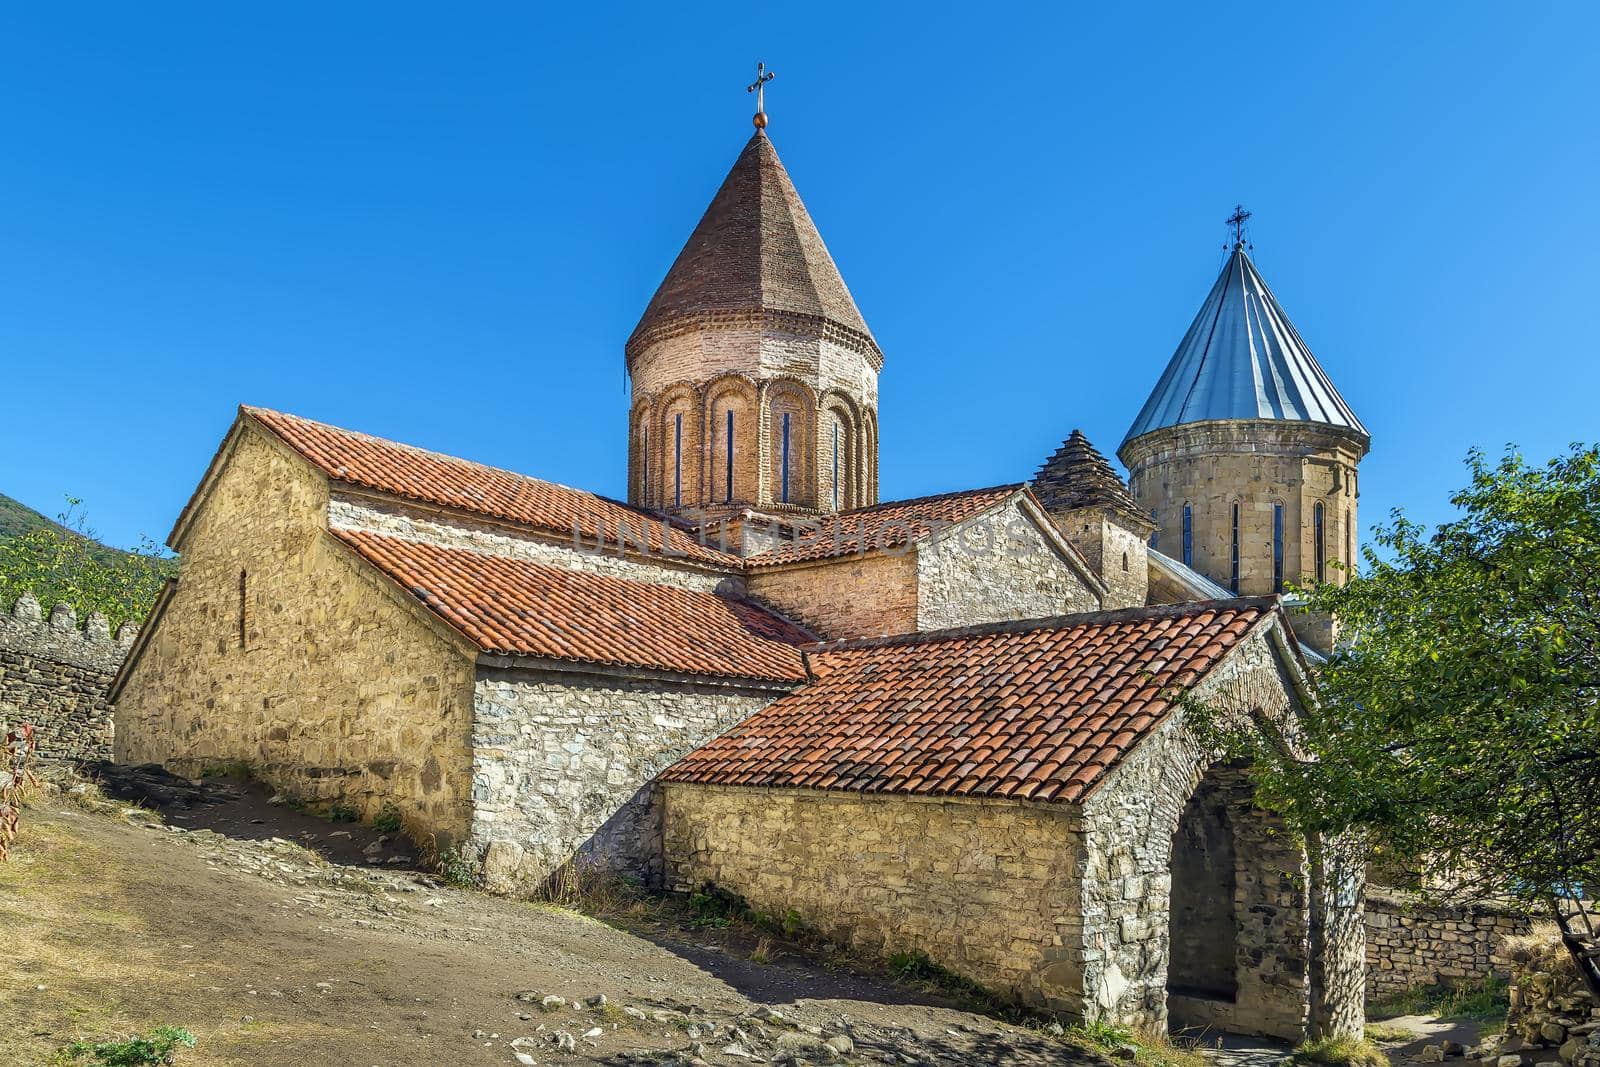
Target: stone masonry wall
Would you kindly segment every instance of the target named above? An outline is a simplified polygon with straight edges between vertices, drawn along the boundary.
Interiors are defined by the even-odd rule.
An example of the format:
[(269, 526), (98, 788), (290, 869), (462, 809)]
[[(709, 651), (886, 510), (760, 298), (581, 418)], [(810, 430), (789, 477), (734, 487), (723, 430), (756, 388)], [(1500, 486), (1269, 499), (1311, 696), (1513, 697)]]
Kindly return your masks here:
[(0, 604), (0, 731), (26, 722), (33, 725), (41, 758), (104, 759), (111, 754), (112, 718), (106, 689), (137, 634), (137, 627), (127, 622), (113, 636), (103, 615), (91, 614), (81, 630), (71, 607), (58, 603), (46, 619), (36, 598), (24, 594), (6, 612)]
[(1182, 512), (1187, 503), (1192, 512), (1192, 567), (1226, 588), (1230, 584), (1232, 564), (1232, 505), (1240, 504), (1240, 594), (1261, 595), (1273, 593), (1273, 504), (1284, 506), (1284, 582), (1306, 584), (1314, 577), (1313, 506), (1323, 502), (1325, 580), (1342, 582), (1342, 573), (1326, 561), (1350, 561), (1357, 532), (1357, 466), (1364, 446), (1342, 430), (1305, 421), (1204, 421), (1161, 429), (1124, 444), (1118, 453), (1129, 468), (1132, 492), (1143, 510), (1153, 512), (1158, 523), (1157, 550), (1183, 561)]
[(571, 570), (617, 577), (699, 591), (741, 595), (742, 579), (734, 573), (659, 557), (645, 558), (618, 550), (618, 530), (606, 530), (606, 547), (598, 548), (585, 538), (580, 548), (572, 538), (541, 537), (525, 532), (457, 516), (432, 513), (397, 502), (374, 500), (335, 491), (329, 503), (329, 523), (335, 527), (377, 533), (413, 541), (492, 554)]
[(1075, 967), (1064, 962), (1066, 939), (1076, 932), (1082, 859), (1076, 807), (1064, 805), (881, 796), (805, 790), (776, 790), (667, 783), (664, 787), (664, 842), (668, 889), (687, 892), (708, 882), (743, 896), (755, 908), (781, 915), (794, 908), (806, 924), (864, 954), (882, 957), (898, 951), (923, 951), (935, 962), (1032, 1006), (1062, 1006)]
[(1462, 985), (1477, 983), (1492, 975), (1508, 976), (1510, 963), (1497, 953), (1505, 937), (1527, 933), (1532, 925), (1525, 915), (1483, 904), (1456, 906), (1423, 905), (1404, 893), (1373, 889), (1368, 894), (1366, 916), (1367, 996), (1372, 997), (1435, 984)]
[(483, 858), (488, 886), (504, 893), (537, 888), (558, 866), (573, 858), (638, 875), (654, 885), (660, 879), (660, 814), (652, 778), (671, 763), (771, 702), (784, 691), (570, 673), (483, 669), (476, 686), (473, 738), (473, 807), (471, 844)]
[(945, 531), (916, 550), (917, 590), (917, 630), (931, 630), (1092, 611), (1100, 609), (1101, 599), (1018, 501), (978, 516)]
[(436, 835), (442, 848), (459, 839), (467, 827), (474, 656), (325, 533), (328, 484), (297, 457), (247, 423), (183, 541), (179, 584), (139, 650), (116, 704), (116, 758), (122, 762), (157, 762), (191, 775), (219, 763), (242, 760), (272, 785), (312, 801), (342, 801), (371, 817), (384, 803), (396, 803), (414, 836)]

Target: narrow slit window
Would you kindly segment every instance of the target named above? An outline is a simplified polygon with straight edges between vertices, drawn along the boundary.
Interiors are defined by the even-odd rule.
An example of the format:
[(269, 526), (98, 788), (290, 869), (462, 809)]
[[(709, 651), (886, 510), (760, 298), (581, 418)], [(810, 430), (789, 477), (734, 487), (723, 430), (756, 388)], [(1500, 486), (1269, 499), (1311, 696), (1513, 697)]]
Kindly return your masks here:
[(1193, 540), (1192, 507), (1187, 503), (1183, 505), (1182, 518), (1182, 555), (1185, 566), (1193, 566)]
[(649, 476), (651, 456), (650, 449), (650, 439), (648, 423), (642, 427), (640, 452), (641, 458), (641, 500), (647, 507), (650, 502), (650, 480)]
[(239, 646), (242, 651), (247, 648), (247, 605), (248, 577), (246, 569), (241, 569), (239, 573), (238, 600), (238, 633)]
[(1324, 505), (1320, 502), (1316, 502), (1313, 508), (1314, 566), (1315, 580), (1319, 583), (1325, 582)]
[(675, 415), (674, 434), (674, 507), (682, 505), (682, 413)]
[(832, 502), (833, 510), (837, 511), (839, 507), (840, 495), (839, 477), (840, 473), (839, 451), (840, 441), (840, 424), (836, 418), (832, 426)]
[(1345, 516), (1346, 538), (1346, 556), (1345, 565), (1353, 574), (1356, 563), (1355, 556), (1356, 551), (1354, 545), (1355, 538), (1351, 511), (1347, 507)]
[(1158, 517), (1156, 509), (1150, 510), (1150, 518), (1152, 522), (1156, 527), (1149, 536), (1148, 547), (1153, 550), (1158, 548), (1159, 532)]
[(1234, 502), (1231, 508), (1231, 553), (1230, 590), (1237, 595), (1240, 588), (1240, 582), (1241, 508), (1239, 502)]
[(726, 441), (725, 502), (731, 503), (733, 499), (734, 459), (734, 411), (730, 408), (726, 413)]
[(782, 416), (780, 469), (780, 502), (789, 503), (790, 489), (789, 467), (790, 463), (790, 433), (791, 421), (790, 414), (785, 412)]
[(1273, 523), (1273, 582), (1274, 594), (1283, 592), (1284, 557), (1283, 504), (1274, 504)]

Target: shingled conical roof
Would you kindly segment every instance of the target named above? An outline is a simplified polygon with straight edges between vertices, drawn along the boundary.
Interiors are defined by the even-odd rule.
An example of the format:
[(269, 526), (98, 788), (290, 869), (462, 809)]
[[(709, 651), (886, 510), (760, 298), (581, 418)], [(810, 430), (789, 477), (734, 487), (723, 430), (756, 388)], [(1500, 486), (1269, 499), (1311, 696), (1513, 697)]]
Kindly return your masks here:
[(1365, 440), (1369, 433), (1333, 385), (1279, 305), (1240, 242), (1236, 244), (1217, 281), (1123, 442), (1165, 427), (1210, 420), (1298, 420), (1345, 428)]
[(1061, 511), (1096, 506), (1110, 508), (1126, 515), (1144, 518), (1128, 488), (1109, 463), (1080, 430), (1074, 429), (1066, 441), (1039, 469), (1031, 485), (1032, 490), (1048, 510)]
[(768, 137), (759, 129), (747, 144), (655, 294), (626, 345), (629, 363), (653, 339), (712, 320), (723, 321), (740, 313), (799, 321), (881, 363), (882, 355)]

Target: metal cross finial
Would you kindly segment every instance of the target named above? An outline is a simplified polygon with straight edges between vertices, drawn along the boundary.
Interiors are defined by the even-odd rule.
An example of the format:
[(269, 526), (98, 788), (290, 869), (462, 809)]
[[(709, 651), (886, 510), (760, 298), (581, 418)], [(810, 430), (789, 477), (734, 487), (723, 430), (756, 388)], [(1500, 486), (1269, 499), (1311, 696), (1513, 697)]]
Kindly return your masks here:
[(764, 85), (775, 77), (774, 73), (765, 68), (764, 62), (758, 62), (758, 75), (756, 81), (747, 87), (747, 92), (755, 92), (757, 96), (756, 114), (753, 119), (754, 125), (759, 129), (764, 129), (767, 124), (767, 118), (764, 108)]
[(1236, 205), (1234, 213), (1226, 220), (1226, 224), (1233, 227), (1234, 233), (1233, 247), (1237, 248), (1245, 244), (1243, 234), (1246, 221), (1251, 218), (1252, 213), (1243, 209), (1242, 205)]

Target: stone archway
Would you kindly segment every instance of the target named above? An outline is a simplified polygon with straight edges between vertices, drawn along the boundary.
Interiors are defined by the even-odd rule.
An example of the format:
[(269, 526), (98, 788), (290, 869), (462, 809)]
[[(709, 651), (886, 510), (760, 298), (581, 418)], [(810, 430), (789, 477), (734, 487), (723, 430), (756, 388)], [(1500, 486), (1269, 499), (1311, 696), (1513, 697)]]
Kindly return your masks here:
[(1197, 1028), (1290, 1037), (1303, 1033), (1308, 1005), (1307, 938), (1304, 853), (1279, 820), (1255, 806), (1246, 769), (1235, 766), (1214, 766), (1205, 771), (1183, 807), (1173, 838), (1170, 865), (1169, 929), (1166, 986), (1169, 1025), (1175, 1030)]
[[(1239, 930), (1236, 909), (1238, 878), (1233, 822), (1229, 812), (1226, 792), (1213, 781), (1203, 781), (1185, 805), (1173, 843), (1171, 865), (1169, 958), (1166, 984), (1170, 1001), (1202, 1000), (1235, 1003), (1238, 995), (1237, 948)], [(1174, 1022), (1180, 1026), (1181, 1005), (1175, 1005)]]

